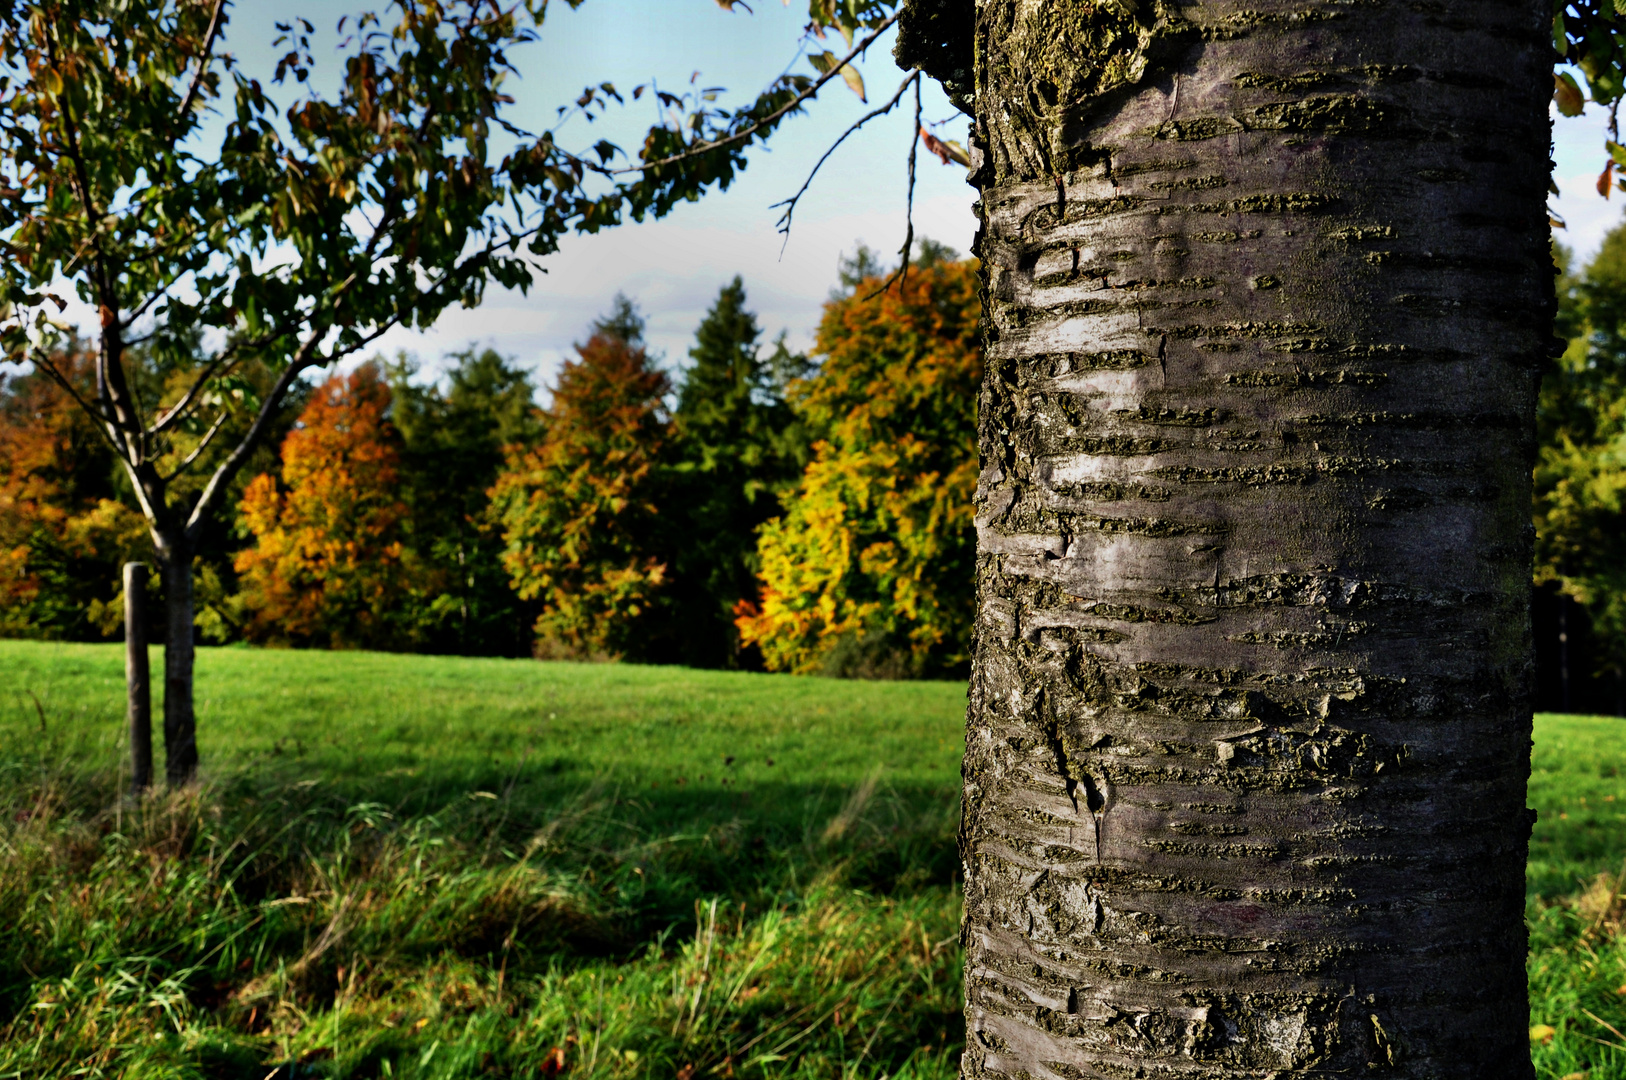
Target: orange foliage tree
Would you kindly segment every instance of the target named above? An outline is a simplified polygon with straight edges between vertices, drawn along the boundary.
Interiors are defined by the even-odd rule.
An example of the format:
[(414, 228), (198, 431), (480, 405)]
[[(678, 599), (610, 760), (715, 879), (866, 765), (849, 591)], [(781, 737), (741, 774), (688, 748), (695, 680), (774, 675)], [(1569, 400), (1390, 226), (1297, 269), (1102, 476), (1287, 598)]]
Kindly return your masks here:
[(741, 602), (737, 623), (744, 642), (757, 644), (770, 670), (869, 676), (918, 676), (959, 672), (968, 663), (974, 582), (973, 498), (977, 466), (975, 407), (982, 365), (978, 339), (979, 302), (975, 262), (952, 262), (933, 244), (926, 264), (872, 300), (879, 277), (864, 277), (826, 305), (815, 344), (821, 367), (813, 377), (792, 385), (791, 400), (819, 441), (797, 487), (783, 498), (785, 512), (759, 530), (761, 603)]
[(349, 375), (333, 375), (318, 389), (281, 447), (281, 478), (262, 473), (251, 482), (240, 505), (240, 516), (256, 543), (236, 556), (244, 604), (249, 614), (245, 629), (249, 639), (268, 643), (349, 648), (399, 648), (412, 643), (415, 596), (430, 585), (402, 541), (408, 510), (398, 493), (401, 438), (388, 417), (392, 393), (377, 364), (368, 362)]
[[(116, 499), (116, 466), (104, 440), (64, 389), (40, 372), (0, 377), (0, 636), (54, 638), (99, 638), (117, 632), (119, 608), (113, 601), (119, 586), (119, 564), (129, 558), (151, 558), (147, 529), (140, 515)], [(83, 391), (93, 388), (92, 358), (75, 348), (56, 358), (56, 366)]]
[(594, 333), (562, 367), (538, 444), (513, 450), (491, 494), (505, 534), (504, 562), (517, 593), (541, 606), (535, 625), (539, 655), (650, 659), (660, 655), (662, 603), (669, 561), (663, 554), (657, 503), (663, 453), (670, 435), (664, 400), (672, 386), (641, 345), (641, 323), (629, 303), (619, 298), (616, 314), (596, 324)]

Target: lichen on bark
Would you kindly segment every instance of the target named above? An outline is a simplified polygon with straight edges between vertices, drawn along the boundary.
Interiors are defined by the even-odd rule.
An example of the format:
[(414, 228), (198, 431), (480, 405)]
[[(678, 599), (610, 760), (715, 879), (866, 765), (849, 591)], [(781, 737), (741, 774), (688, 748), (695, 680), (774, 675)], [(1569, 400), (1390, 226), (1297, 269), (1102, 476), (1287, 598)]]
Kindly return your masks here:
[(997, 149), (995, 163), (998, 174), (1060, 175), (1090, 160), (1095, 150), (1088, 142), (1083, 124), (1116, 93), (1139, 85), (1196, 32), (1170, 0), (986, 0), (978, 5), (976, 40), (980, 51), (978, 92), (999, 104), (983, 111), (987, 134)]

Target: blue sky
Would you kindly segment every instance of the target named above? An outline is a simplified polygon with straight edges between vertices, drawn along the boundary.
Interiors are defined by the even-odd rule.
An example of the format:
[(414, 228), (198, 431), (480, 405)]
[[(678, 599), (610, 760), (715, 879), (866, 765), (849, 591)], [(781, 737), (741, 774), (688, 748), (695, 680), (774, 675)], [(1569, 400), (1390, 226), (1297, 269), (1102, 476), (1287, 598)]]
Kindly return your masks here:
[[(595, 236), (567, 238), (527, 297), (493, 290), (478, 310), (450, 309), (429, 332), (396, 331), (381, 343), (385, 353), (412, 352), (431, 374), (444, 353), (470, 345), (491, 345), (536, 371), (543, 384), (619, 289), (637, 299), (649, 319), (649, 342), (670, 366), (683, 363), (695, 328), (720, 287), (736, 273), (742, 276), (766, 338), (787, 330), (793, 347), (808, 346), (840, 259), (861, 241), (891, 258), (903, 236), (910, 115), (905, 104), (849, 139), (824, 168), (800, 206), (788, 244), (775, 230), (775, 203), (795, 192), (820, 154), (869, 107), (836, 80), (799, 116), (784, 124), (769, 148), (753, 148), (748, 169), (727, 192), (714, 192), (658, 222), (627, 225)], [(588, 0), (577, 10), (554, 0), (539, 41), (516, 51), (515, 120), (535, 131), (554, 125), (556, 107), (573, 101), (584, 85), (610, 80), (624, 91), (652, 79), (668, 89), (698, 85), (726, 87), (720, 104), (747, 102), (784, 70), (812, 72), (798, 53), (807, 0), (753, 0), (754, 13), (724, 11), (714, 0)], [(1563, 193), (1555, 205), (1569, 224), (1560, 239), (1586, 258), (1621, 217), (1626, 192), (1603, 201), (1593, 186), (1603, 163), (1604, 111), (1594, 106), (1578, 119), (1554, 118), (1554, 176)], [(335, 24), (342, 14), (370, 4), (300, 0), (237, 0), (225, 42), (246, 73), (270, 83), (276, 22), (302, 15), (316, 26), (317, 86), (330, 86), (339, 62)], [(921, 153), (915, 203), (916, 235), (926, 235), (966, 252), (976, 229), (964, 170)], [(631, 148), (655, 118), (653, 98), (645, 98), (591, 125), (577, 118), (558, 130), (561, 142), (585, 146), (604, 136)], [(891, 61), (891, 35), (876, 43), (860, 66), (872, 104), (888, 97), (904, 75)], [(965, 141), (966, 122), (927, 79), (923, 112), (928, 121), (946, 121), (938, 133)]]

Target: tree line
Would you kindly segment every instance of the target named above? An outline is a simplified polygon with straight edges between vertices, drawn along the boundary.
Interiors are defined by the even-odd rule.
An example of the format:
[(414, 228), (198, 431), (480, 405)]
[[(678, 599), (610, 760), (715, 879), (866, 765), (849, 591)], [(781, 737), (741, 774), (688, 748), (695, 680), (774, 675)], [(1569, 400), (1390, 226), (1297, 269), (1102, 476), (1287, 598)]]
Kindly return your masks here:
[[(378, 359), (298, 385), (275, 418), (274, 431), (232, 487), (234, 511), (202, 536), (194, 562), (198, 637), (205, 642), (603, 659), (888, 677), (962, 673), (967, 663), (972, 586), (978, 307), (975, 265), (927, 240), (904, 278), (883, 287), (887, 272), (866, 248), (842, 265), (809, 357), (764, 339), (740, 278), (724, 286), (697, 330), (687, 365), (672, 373), (645, 346), (643, 316), (624, 296), (590, 327), (537, 406), (538, 388), (526, 368), (488, 348), (454, 353), (442, 378), (425, 381), (411, 359)], [(124, 471), (66, 390), (37, 370), (0, 380), (0, 634), (102, 641), (122, 634), (121, 563), (154, 558), (149, 534)], [(161, 398), (170, 371), (158, 355), (133, 350), (136, 390)], [(58, 364), (86, 385), (95, 377), (92, 347), (66, 349)], [(268, 374), (246, 364), (239, 375), (250, 394)]]
[[(966, 665), (973, 575), (974, 403), (980, 370), (974, 266), (928, 240), (908, 278), (870, 299), (885, 273), (867, 248), (843, 263), (810, 358), (764, 340), (739, 278), (723, 287), (697, 331), (688, 366), (673, 376), (647, 350), (637, 307), (620, 297), (563, 366), (544, 409), (529, 372), (491, 349), (455, 353), (442, 379), (425, 383), (410, 360), (372, 361), (292, 393), (270, 438), (233, 492), (238, 514), (207, 534), (197, 557), (198, 637), (207, 642), (491, 655), (605, 658), (878, 677), (957, 673)], [(1626, 231), (1615, 228), (1585, 266), (1555, 245), (1563, 355), (1545, 373), (1539, 405), (1536, 498), (1538, 633), (1545, 705), (1610, 709), (1626, 671)], [(146, 526), (105, 444), (56, 383), (35, 373), (0, 376), (0, 635), (107, 641), (122, 634), (119, 564), (152, 557)], [(142, 391), (163, 394), (167, 370), (150, 358), (133, 366)], [(94, 356), (83, 348), (62, 357), (79, 380), (90, 381)], [(239, 376), (251, 387), (267, 375), (250, 365)]]

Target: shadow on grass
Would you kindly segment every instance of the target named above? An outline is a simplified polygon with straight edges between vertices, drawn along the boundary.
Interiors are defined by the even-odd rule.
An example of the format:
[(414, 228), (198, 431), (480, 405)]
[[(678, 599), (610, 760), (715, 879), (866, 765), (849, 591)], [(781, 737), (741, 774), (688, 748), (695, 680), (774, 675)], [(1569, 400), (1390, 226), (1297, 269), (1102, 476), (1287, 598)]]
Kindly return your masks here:
[(357, 1076), (519, 1074), (715, 1076), (948, 1075), (961, 1042), (954, 788), (889, 785), (879, 772), (850, 787), (713, 780), (637, 789), (611, 778), (589, 781), (549, 760), (448, 777), (429, 772), (343, 781), (303, 780), (266, 768), (133, 803), (120, 797), (118, 771), (68, 767), (42, 742), (34, 759), (0, 762), (0, 845), (9, 867), (0, 882), (0, 905), (15, 914), (0, 931), (0, 1075), (90, 1071), (263, 1077), (280, 1060), (302, 1075)]

